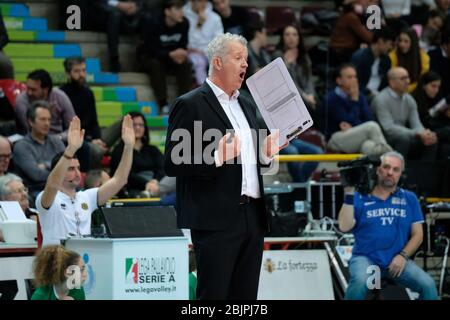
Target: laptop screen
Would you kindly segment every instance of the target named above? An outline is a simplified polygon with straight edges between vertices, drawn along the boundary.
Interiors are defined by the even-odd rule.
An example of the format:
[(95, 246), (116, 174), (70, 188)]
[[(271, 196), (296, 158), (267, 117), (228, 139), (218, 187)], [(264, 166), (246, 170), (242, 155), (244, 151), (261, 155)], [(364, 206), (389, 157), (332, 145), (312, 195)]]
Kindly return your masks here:
[(154, 237), (183, 236), (182, 231), (176, 227), (176, 213), (174, 207), (170, 206), (144, 206), (142, 207), (124, 207), (102, 208), (102, 210), (108, 235), (111, 239), (112, 238)]

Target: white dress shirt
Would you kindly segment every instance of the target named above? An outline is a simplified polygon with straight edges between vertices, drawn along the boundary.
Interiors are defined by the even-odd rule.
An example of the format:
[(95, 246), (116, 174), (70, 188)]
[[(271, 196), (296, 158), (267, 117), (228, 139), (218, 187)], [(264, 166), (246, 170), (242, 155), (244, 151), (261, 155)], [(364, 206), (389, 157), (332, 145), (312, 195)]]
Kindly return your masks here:
[[(239, 137), (241, 145), (240, 155), (242, 164), (242, 180), (241, 195), (246, 195), (253, 198), (261, 198), (259, 187), (257, 168), (256, 150), (252, 136), (250, 127), (241, 106), (238, 101), (239, 92), (237, 89), (231, 97), (230, 97), (220, 88), (208, 79), (206, 79), (207, 84), (210, 86), (231, 123), (236, 135)], [(217, 160), (217, 150), (215, 153)], [(237, 161), (237, 159), (232, 160)]]

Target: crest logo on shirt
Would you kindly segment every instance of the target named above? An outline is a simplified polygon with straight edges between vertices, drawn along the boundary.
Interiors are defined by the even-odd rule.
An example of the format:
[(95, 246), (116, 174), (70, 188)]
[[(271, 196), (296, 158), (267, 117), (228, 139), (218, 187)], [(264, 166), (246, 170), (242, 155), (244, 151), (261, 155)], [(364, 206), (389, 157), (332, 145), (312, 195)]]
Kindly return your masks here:
[(61, 209), (66, 210), (66, 204), (65, 203), (61, 203)]
[(82, 203), (81, 206), (83, 210), (88, 210), (88, 204), (86, 203)]
[(406, 200), (403, 198), (393, 197), (392, 200), (392, 204), (397, 205), (406, 205)]

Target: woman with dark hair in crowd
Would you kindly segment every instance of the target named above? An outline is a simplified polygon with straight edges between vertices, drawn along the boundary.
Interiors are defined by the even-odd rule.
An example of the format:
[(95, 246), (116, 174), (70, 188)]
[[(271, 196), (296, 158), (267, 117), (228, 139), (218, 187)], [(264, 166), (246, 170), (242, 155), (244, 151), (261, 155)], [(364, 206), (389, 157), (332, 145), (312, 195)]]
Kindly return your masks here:
[(438, 138), (439, 148), (439, 153), (442, 158), (450, 157), (450, 96), (443, 98), (438, 97), (438, 93), (441, 85), (441, 78), (439, 74), (433, 71), (429, 71), (420, 78), (417, 88), (412, 94), (416, 101), (420, 118), (424, 126), (435, 132)]
[(420, 48), (418, 37), (415, 31), (409, 27), (401, 31), (397, 38), (396, 48), (390, 52), (389, 56), (391, 60), (391, 68), (400, 67), (405, 68), (408, 72), (410, 79), (410, 84), (407, 91), (410, 93), (417, 87), (417, 83), (421, 75), (427, 72), (430, 68), (430, 59), (428, 55), (424, 50)]
[[(34, 283), (37, 289), (34, 292), (31, 299), (34, 300), (85, 300), (85, 293), (82, 286), (87, 277), (85, 266), (83, 260), (79, 254), (75, 252), (67, 250), (62, 245), (44, 247), (36, 256), (33, 265), (34, 279)], [(75, 288), (70, 288), (70, 285), (74, 285)], [(80, 279), (75, 279), (78, 275)], [(75, 286), (79, 285), (79, 289)]]
[[(127, 185), (127, 190), (130, 194), (127, 196), (135, 196), (141, 191), (145, 190), (147, 185), (151, 182), (154, 183), (160, 180), (164, 175), (164, 157), (160, 150), (155, 146), (148, 144), (150, 143), (149, 130), (146, 124), (146, 120), (143, 114), (138, 112), (129, 112), (128, 114), (132, 117), (136, 141), (134, 146), (133, 161)], [(114, 173), (118, 166), (124, 146), (122, 140), (114, 149), (111, 156), (111, 175)]]
[[(273, 57), (281, 57), (285, 63), (289, 72), (307, 107), (313, 112), (316, 107), (315, 92), (311, 68), (311, 61), (305, 49), (302, 37), (298, 28), (294, 25), (287, 25), (282, 30), (281, 37)], [(288, 170), (294, 182), (306, 182), (318, 165), (318, 162), (290, 162), (288, 165)], [(299, 154), (320, 154), (324, 152), (318, 146), (299, 139), (295, 139), (290, 142), (289, 146), (281, 150), (279, 154), (288, 154), (292, 155)]]
[(316, 105), (315, 90), (312, 75), (312, 66), (311, 61), (305, 49), (303, 38), (297, 26), (291, 24), (284, 27), (282, 30), (279, 42), (274, 53), (274, 58), (282, 57), (292, 78), (294, 81), (306, 105), (310, 108), (314, 110)]

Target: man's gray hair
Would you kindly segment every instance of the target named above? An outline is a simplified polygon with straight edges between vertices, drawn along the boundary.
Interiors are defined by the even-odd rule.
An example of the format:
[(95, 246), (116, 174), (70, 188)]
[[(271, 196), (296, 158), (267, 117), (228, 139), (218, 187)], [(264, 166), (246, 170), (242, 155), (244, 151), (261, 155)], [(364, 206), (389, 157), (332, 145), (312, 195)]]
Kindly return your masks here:
[(221, 34), (217, 36), (208, 44), (207, 51), (207, 55), (209, 63), (209, 70), (208, 75), (211, 76), (213, 69), (213, 57), (219, 57), (223, 59), (228, 52), (228, 42), (235, 41), (240, 43), (244, 46), (247, 46), (247, 40), (243, 36), (229, 33), (224, 33), (226, 34)]
[(10, 190), (9, 184), (14, 181), (18, 181), (22, 182), (24, 180), (18, 176), (12, 173), (7, 173), (7, 174), (0, 177), (0, 200), (5, 200), (6, 195), (7, 197), (11, 192), (11, 188)]
[(391, 151), (384, 153), (380, 158), (382, 163), (383, 163), (386, 157), (394, 157), (400, 160), (402, 164), (402, 171), (404, 171), (405, 167), (405, 160), (403, 156), (403, 155), (396, 151)]

